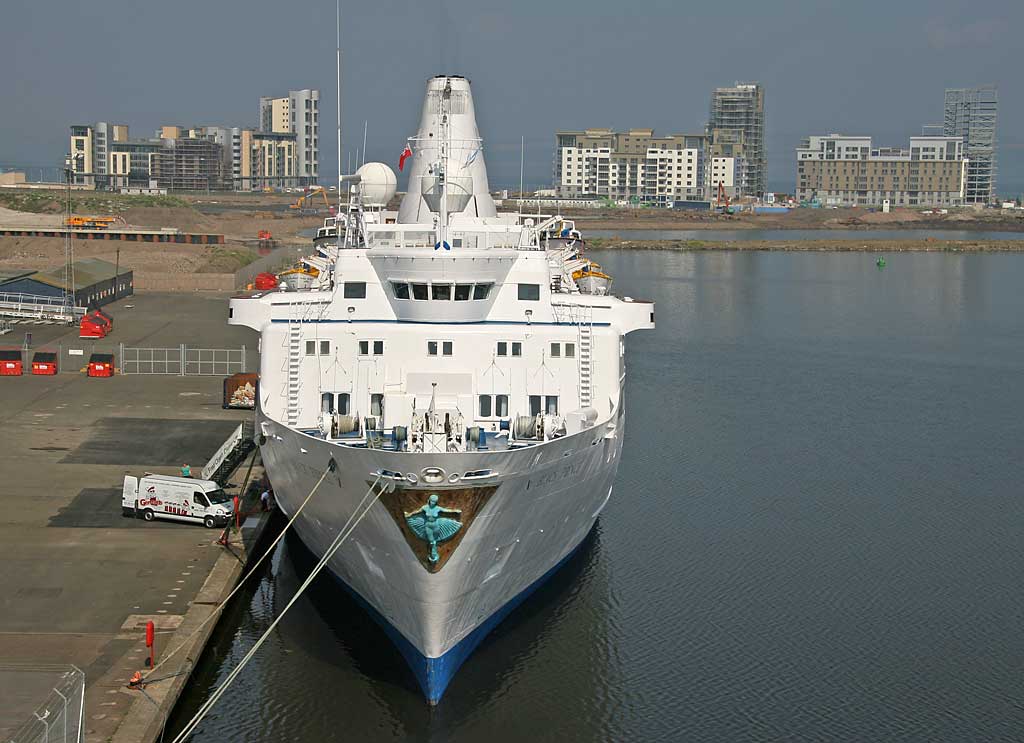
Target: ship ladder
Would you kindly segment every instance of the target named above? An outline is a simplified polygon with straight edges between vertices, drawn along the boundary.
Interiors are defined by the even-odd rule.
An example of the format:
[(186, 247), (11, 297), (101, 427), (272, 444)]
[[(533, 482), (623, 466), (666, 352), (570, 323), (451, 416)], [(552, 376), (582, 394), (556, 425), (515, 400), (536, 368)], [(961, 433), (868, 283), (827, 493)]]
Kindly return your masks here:
[(286, 421), (289, 426), (295, 426), (298, 420), (299, 408), (300, 367), (302, 358), (302, 324), (299, 305), (293, 304), (289, 306), (289, 321), (286, 337), (287, 349), (286, 364)]
[[(191, 734), (202, 720), (216, 704), (263, 644), (270, 636), (284, 617), (359, 524), (380, 497), (395, 486), (392, 482), (386, 482), (378, 489), (382, 476), (379, 472), (376, 478), (323, 556), (287, 604), (253, 646), (174, 739), (173, 743), (183, 743)], [(334, 468), (334, 462), (332, 458), (328, 471)]]
[(593, 389), (593, 322), (593, 309), (589, 306), (581, 306), (577, 317), (579, 350), (578, 363), (580, 406), (584, 408), (591, 406)]

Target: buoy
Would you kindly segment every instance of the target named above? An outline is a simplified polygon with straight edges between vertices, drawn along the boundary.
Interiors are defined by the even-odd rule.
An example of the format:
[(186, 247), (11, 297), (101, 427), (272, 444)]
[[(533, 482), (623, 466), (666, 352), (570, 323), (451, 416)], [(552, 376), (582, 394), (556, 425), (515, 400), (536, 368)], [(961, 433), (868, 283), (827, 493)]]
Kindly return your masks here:
[(879, 257), (876, 262), (876, 266), (880, 268), (884, 268), (886, 265), (886, 261), (884, 257)]

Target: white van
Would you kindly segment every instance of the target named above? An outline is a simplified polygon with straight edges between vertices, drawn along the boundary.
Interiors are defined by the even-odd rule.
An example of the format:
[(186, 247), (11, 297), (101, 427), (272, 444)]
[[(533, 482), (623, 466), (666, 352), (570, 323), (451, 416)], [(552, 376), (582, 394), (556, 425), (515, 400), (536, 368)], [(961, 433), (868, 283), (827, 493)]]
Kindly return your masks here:
[(124, 476), (122, 503), (123, 515), (140, 517), (148, 521), (158, 518), (193, 523), (200, 522), (208, 528), (223, 527), (233, 519), (233, 499), (226, 494), (216, 482), (182, 477), (147, 474), (140, 479), (132, 476)]

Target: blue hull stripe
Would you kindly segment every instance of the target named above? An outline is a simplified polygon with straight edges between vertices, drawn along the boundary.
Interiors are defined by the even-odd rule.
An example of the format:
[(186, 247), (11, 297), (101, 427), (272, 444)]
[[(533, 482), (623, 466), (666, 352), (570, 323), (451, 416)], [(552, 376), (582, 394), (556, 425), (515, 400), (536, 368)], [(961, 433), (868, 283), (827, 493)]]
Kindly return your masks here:
[(398, 648), (413, 672), (428, 702), (433, 705), (438, 703), (458, 669), (494, 628), (537, 589), (572, 558), (586, 541), (586, 534), (575, 547), (553, 567), (508, 602), (442, 656), (435, 658), (429, 658), (421, 654), (415, 646), (358, 593), (331, 571), (331, 575), (382, 628)]

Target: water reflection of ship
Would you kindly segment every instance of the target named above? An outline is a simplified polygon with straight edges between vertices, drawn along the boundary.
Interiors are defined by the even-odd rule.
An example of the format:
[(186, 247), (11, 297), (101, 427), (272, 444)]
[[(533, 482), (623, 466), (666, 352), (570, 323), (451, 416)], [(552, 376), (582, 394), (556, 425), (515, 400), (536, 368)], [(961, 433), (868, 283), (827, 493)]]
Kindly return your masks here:
[[(350, 666), (372, 687), (398, 687), (411, 694), (381, 696), (400, 720), (414, 715), (418, 721), (426, 710), (414, 695), (419, 688), (416, 678), (389, 637), (347, 590), (338, 591), (339, 581), (326, 572), (311, 584), (301, 602), (278, 627), (287, 646), (338, 668)], [(538, 589), (529, 602), (520, 605), (493, 632), (489, 641), (478, 652), (478, 663), (469, 665), (453, 684), (443, 707), (434, 707), (428, 718), (436, 723), (442, 710), (446, 720), (458, 719), (478, 711), (479, 699), (491, 699), (501, 686), (509, 684), (509, 678), (525, 671), (524, 661), (557, 630), (581, 595), (602, 592), (588, 590), (588, 581), (594, 579), (601, 550), (600, 528), (593, 530), (564, 568)], [(283, 610), (318, 561), (316, 557), (297, 536), (288, 533), (274, 557), (275, 568), (263, 580), (250, 606), (267, 624)], [(321, 673), (316, 682), (338, 689), (344, 678), (327, 679)], [(593, 668), (593, 677), (604, 675), (607, 669)]]

